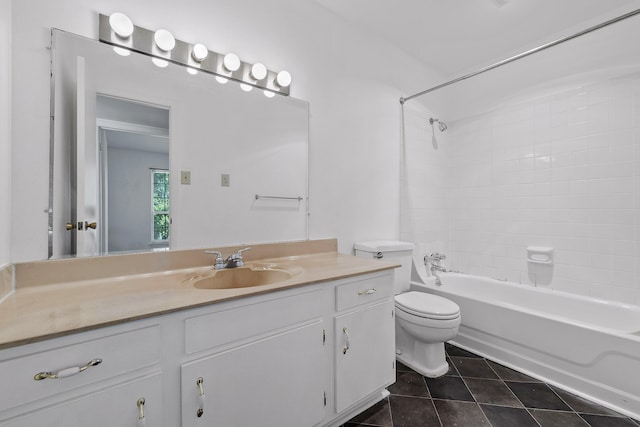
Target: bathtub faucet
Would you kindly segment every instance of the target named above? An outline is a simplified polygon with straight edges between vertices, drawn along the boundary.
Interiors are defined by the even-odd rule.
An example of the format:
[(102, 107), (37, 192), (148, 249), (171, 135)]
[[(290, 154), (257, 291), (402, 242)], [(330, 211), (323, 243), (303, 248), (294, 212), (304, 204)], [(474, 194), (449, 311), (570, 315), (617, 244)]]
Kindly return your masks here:
[(437, 286), (441, 286), (441, 281), (439, 275), (436, 273), (443, 272), (447, 272), (446, 268), (439, 263), (443, 260), (446, 259), (446, 255), (438, 253), (432, 253), (429, 255), (425, 255), (424, 260), (425, 266), (428, 266), (431, 275), (435, 277)]

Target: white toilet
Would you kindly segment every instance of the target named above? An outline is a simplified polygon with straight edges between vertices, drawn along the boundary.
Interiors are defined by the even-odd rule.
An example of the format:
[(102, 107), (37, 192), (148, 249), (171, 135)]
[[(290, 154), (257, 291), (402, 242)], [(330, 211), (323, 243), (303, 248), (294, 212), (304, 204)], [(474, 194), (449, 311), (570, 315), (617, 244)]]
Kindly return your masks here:
[(427, 377), (438, 377), (443, 375), (449, 370), (445, 355), (444, 342), (455, 337), (461, 322), (460, 310), (457, 304), (447, 299), (435, 295), (422, 292), (410, 291), (410, 283), (413, 243), (394, 241), (369, 241), (355, 244), (355, 252), (357, 256), (380, 259), (402, 265), (396, 269), (394, 278), (396, 318), (396, 358), (402, 363)]

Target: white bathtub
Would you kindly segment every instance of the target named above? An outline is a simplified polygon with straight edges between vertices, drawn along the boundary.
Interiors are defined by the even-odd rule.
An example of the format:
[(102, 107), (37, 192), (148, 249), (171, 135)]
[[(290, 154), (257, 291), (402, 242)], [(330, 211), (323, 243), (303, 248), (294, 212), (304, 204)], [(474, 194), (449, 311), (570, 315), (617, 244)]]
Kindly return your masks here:
[(412, 282), (412, 289), (433, 293), (454, 301), (461, 307), (462, 323), (459, 332), (453, 343), (503, 364), (587, 398), (632, 417), (640, 420), (640, 307), (584, 297), (566, 293), (475, 276), (452, 273), (441, 274), (442, 286), (436, 286), (433, 280), (425, 279), (424, 283)]

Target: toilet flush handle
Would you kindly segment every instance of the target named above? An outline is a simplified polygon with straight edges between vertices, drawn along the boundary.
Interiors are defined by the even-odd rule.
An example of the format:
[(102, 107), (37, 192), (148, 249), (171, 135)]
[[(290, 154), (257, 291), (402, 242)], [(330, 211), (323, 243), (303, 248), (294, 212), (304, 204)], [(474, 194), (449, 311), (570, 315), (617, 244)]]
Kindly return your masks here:
[(378, 252), (373, 255), (373, 258), (377, 259), (381, 259), (383, 258), (383, 254), (382, 252)]

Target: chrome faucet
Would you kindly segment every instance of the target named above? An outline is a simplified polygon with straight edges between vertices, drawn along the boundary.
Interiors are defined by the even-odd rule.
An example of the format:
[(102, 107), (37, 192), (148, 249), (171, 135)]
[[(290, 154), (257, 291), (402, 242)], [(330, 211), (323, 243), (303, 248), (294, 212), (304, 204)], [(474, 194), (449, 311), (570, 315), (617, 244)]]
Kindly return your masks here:
[(247, 247), (239, 250), (235, 253), (228, 256), (226, 260), (222, 257), (222, 253), (218, 251), (208, 250), (204, 253), (217, 255), (216, 256), (214, 268), (217, 270), (228, 268), (244, 267), (244, 262), (242, 253), (251, 249), (251, 247)]
[(425, 255), (424, 262), (425, 266), (428, 266), (431, 275), (435, 277), (435, 284), (440, 287), (442, 283), (438, 274), (439, 273), (447, 272), (447, 269), (439, 263), (446, 258), (446, 255), (438, 253), (432, 253), (429, 255)]

